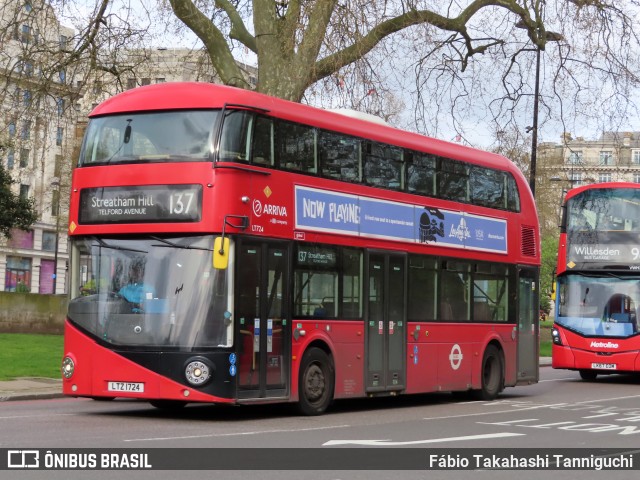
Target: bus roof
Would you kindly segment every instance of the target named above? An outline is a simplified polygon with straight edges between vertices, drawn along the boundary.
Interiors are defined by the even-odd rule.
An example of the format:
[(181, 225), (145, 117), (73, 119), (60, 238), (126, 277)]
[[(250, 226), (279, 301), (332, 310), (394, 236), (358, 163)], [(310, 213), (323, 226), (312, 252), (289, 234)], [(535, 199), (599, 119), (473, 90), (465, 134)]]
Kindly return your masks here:
[[(357, 118), (346, 117), (342, 114), (269, 96), (255, 92), (223, 85), (200, 82), (168, 82), (135, 88), (111, 97), (96, 107), (89, 116), (93, 117), (114, 114), (156, 111), (195, 109), (220, 109), (226, 104), (240, 105), (266, 111), (270, 116), (368, 139), (488, 167), (510, 172), (518, 181), (521, 186), (528, 185), (520, 170), (509, 159), (497, 154), (434, 138)], [(528, 188), (522, 188), (521, 197), (529, 196), (533, 199)]]
[(573, 188), (568, 191), (565, 196), (565, 203), (570, 199), (580, 194), (585, 191), (589, 190), (602, 189), (640, 189), (640, 184), (632, 182), (605, 182), (601, 183), (590, 184), (584, 185)]

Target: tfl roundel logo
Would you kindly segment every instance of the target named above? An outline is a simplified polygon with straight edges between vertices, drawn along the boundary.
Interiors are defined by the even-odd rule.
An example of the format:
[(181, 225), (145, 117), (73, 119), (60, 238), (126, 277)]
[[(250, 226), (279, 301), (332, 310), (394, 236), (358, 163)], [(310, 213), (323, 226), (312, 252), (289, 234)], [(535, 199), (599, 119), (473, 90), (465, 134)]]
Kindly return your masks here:
[(257, 199), (256, 198), (253, 202), (252, 207), (253, 205), (253, 211), (256, 217), (260, 217), (262, 215), (263, 211), (263, 207), (261, 202)]

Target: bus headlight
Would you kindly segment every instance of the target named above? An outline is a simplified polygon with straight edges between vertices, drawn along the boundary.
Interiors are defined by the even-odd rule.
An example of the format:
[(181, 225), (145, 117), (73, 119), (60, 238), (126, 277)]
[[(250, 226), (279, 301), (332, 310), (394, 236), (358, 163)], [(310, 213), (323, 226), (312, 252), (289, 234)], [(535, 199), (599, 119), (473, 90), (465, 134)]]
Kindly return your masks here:
[(206, 362), (202, 359), (193, 359), (186, 365), (185, 372), (185, 376), (189, 384), (196, 386), (201, 386), (205, 384), (212, 376), (212, 370)]
[(551, 335), (553, 343), (557, 345), (562, 345), (562, 342), (560, 338), (559, 332), (554, 326), (551, 331)]
[(75, 369), (75, 364), (72, 358), (68, 356), (65, 356), (62, 362), (62, 366), (61, 368), (62, 374), (64, 378), (68, 379), (72, 377)]

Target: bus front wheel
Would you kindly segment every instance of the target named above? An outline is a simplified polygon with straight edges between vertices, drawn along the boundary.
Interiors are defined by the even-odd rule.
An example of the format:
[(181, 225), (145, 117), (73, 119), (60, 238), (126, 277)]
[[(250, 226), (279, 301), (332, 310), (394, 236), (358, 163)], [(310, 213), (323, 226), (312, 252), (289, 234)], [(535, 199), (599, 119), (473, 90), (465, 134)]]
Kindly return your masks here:
[(592, 370), (579, 370), (579, 373), (582, 380), (589, 381), (595, 381), (597, 376), (597, 373)]
[(481, 368), (481, 389), (473, 391), (473, 396), (479, 400), (494, 400), (503, 389), (504, 375), (504, 363), (502, 355), (499, 349), (493, 345), (488, 345), (484, 353)]
[(323, 414), (333, 400), (334, 386), (334, 371), (332, 363), (329, 356), (320, 348), (313, 347), (306, 351), (303, 356), (300, 368), (299, 381), (299, 397), (298, 408), (301, 413), (309, 416)]
[(178, 400), (150, 400), (149, 403), (154, 407), (162, 410), (173, 411), (181, 409), (186, 406), (187, 402), (182, 401)]

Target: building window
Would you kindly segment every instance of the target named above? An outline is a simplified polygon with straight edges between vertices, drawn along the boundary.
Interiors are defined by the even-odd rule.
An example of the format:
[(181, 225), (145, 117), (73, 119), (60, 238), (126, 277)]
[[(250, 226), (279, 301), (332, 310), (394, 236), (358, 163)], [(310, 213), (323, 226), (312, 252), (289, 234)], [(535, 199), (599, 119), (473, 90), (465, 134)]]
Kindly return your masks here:
[(19, 257), (7, 257), (7, 261), (5, 279), (5, 291), (23, 293), (31, 291), (31, 259)]
[(640, 165), (640, 150), (632, 150), (632, 163), (635, 165)]
[(577, 173), (575, 172), (570, 174), (570, 181), (573, 187), (574, 186), (578, 186), (582, 184), (582, 173), (580, 172)]
[(638, 183), (640, 183), (640, 173), (637, 173), (633, 174), (633, 182)]
[(142, 78), (141, 83), (142, 86), (149, 85), (151, 84), (151, 79), (149, 78)]
[(8, 132), (10, 137), (14, 137), (16, 133), (16, 125), (15, 121), (11, 121), (8, 126)]
[(62, 155), (55, 155), (54, 173), (54, 177), (60, 178), (60, 173), (62, 161)]
[(59, 46), (61, 50), (65, 50), (67, 47), (68, 41), (69, 41), (68, 37), (64, 35), (60, 35), (59, 40)]
[(22, 25), (21, 30), (21, 41), (28, 44), (31, 38), (31, 27), (28, 25)]
[(20, 198), (24, 199), (28, 199), (29, 193), (29, 185), (21, 184), (20, 187)]
[(48, 251), (53, 252), (55, 251), (56, 233), (52, 231), (43, 231), (42, 242), (42, 251)]
[(26, 89), (23, 93), (23, 104), (25, 107), (29, 107), (31, 104), (32, 96), (31, 91), (27, 90)]
[(163, 77), (159, 77), (161, 78), (156, 78), (156, 83), (165, 83), (166, 81), (167, 80)]
[(57, 146), (61, 146), (63, 141), (63, 135), (64, 131), (63, 127), (57, 127), (56, 136), (56, 144)]
[(582, 151), (575, 151), (570, 153), (569, 158), (569, 163), (572, 164), (582, 164), (583, 162), (583, 155)]
[(61, 83), (65, 83), (66, 79), (66, 71), (63, 69), (58, 72), (59, 78), (59, 82)]
[(33, 249), (34, 243), (34, 230), (22, 230), (15, 228), (11, 230), (11, 238), (7, 240), (7, 246), (11, 248)]
[(130, 78), (128, 79), (127, 80), (127, 89), (132, 89), (136, 87), (136, 82), (135, 78)]
[(14, 156), (15, 156), (13, 148), (9, 148), (7, 152), (7, 169), (13, 169), (14, 165)]
[(24, 8), (25, 12), (30, 12), (32, 11), (32, 7), (31, 2), (27, 1), (26, 3), (25, 1)]
[(29, 153), (30, 153), (29, 149), (22, 148), (20, 151), (20, 165), (19, 163), (20, 168), (24, 168), (28, 167), (29, 163)]
[(600, 165), (606, 166), (614, 164), (613, 163), (613, 153), (610, 151), (600, 151), (599, 158)]
[(612, 174), (610, 173), (600, 173), (599, 176), (599, 181), (600, 183), (607, 182), (611, 182), (612, 180)]
[(23, 66), (23, 72), (25, 76), (29, 77), (33, 76), (34, 69), (33, 64), (32, 62), (28, 61), (24, 61)]
[(27, 121), (26, 120), (23, 124), (21, 135), (22, 140), (27, 140), (30, 138), (31, 128), (31, 122)]

